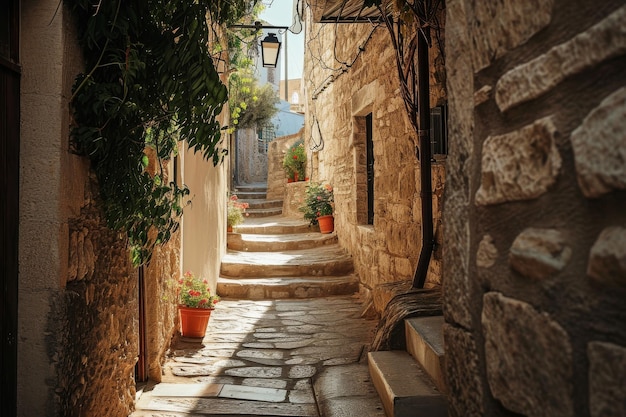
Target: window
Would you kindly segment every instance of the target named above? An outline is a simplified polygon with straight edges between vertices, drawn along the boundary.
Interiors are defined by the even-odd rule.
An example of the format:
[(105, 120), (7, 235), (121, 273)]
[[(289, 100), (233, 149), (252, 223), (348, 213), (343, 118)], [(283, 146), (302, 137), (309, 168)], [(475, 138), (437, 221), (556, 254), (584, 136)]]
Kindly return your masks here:
[(373, 121), (372, 112), (361, 115), (355, 116), (353, 120), (353, 143), (355, 155), (356, 167), (356, 212), (357, 222), (362, 225), (374, 225), (374, 187), (375, 173), (373, 131)]
[(431, 148), (431, 155), (447, 155), (448, 146), (447, 129), (447, 105), (442, 105), (431, 109), (431, 126), (430, 130)]
[(372, 113), (369, 113), (365, 118), (366, 151), (367, 179), (367, 224), (372, 225), (374, 224), (374, 158), (373, 135), (373, 130)]
[(258, 154), (266, 154), (267, 152), (269, 143), (276, 137), (275, 131), (273, 125), (269, 125), (263, 127), (257, 131), (258, 139)]

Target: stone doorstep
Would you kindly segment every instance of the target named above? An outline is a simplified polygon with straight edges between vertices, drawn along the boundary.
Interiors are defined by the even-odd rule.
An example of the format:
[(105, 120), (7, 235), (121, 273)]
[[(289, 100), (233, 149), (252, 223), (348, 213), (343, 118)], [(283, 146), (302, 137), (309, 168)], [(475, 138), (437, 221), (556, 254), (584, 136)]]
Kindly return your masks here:
[(287, 235), (271, 235), (251, 234), (229, 233), (227, 237), (227, 243), (228, 249), (233, 250), (251, 252), (273, 251), (274, 252), (292, 250), (309, 249), (330, 244), (336, 244), (338, 241), (336, 234), (307, 233), (302, 233)]
[(423, 367), (439, 390), (445, 393), (447, 392), (447, 386), (445, 382), (444, 363), (444, 353), (443, 330), (444, 320), (443, 316), (432, 316), (430, 317), (415, 317), (404, 320), (405, 326), (406, 348), (408, 353)]
[(425, 373), (417, 363), (406, 351), (379, 351), (368, 353), (370, 375), (383, 404), (387, 417), (447, 417), (447, 405), (445, 396), (437, 390)]
[(308, 298), (323, 297), (335, 295), (348, 295), (358, 292), (358, 279), (353, 275), (334, 277), (294, 277), (272, 278), (246, 278), (238, 279), (219, 277), (217, 285), (217, 292), (221, 297), (239, 299), (252, 299), (256, 300), (265, 299), (296, 298)]

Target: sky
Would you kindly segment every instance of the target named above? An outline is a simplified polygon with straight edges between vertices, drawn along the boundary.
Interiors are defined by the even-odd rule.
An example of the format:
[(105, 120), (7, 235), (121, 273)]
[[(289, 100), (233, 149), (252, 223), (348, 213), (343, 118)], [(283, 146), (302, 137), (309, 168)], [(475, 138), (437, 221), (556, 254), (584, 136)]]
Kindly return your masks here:
[[(270, 25), (279, 26), (291, 26), (293, 19), (293, 6), (294, 0), (262, 0), (266, 7), (265, 11), (261, 13), (259, 17)], [(304, 28), (298, 35), (288, 32), (287, 37), (288, 79), (294, 79), (301, 78), (303, 69), (304, 45)], [(285, 80), (284, 67), (284, 43), (280, 50), (281, 70), (281, 80)]]

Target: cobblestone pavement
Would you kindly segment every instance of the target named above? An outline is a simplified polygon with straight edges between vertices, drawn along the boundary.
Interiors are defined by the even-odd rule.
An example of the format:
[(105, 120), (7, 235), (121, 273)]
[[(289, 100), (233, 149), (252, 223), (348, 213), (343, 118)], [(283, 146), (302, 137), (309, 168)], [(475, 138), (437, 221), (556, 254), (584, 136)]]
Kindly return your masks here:
[(165, 365), (162, 383), (144, 388), (132, 417), (218, 416), (236, 415), (259, 416), (336, 417), (342, 416), (384, 417), (383, 408), (370, 380), (366, 363), (366, 352), (376, 321), (360, 318), (361, 305), (358, 298), (350, 295), (316, 299), (247, 301), (223, 300), (212, 314), (206, 336), (203, 341), (181, 338), (172, 349)]

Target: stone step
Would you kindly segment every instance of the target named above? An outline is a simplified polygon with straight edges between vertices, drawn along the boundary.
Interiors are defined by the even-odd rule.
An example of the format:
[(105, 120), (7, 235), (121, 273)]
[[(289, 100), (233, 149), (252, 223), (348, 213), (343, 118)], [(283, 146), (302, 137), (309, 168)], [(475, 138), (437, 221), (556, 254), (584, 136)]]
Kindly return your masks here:
[(447, 387), (445, 382), (444, 361), (444, 353), (443, 330), (444, 320), (443, 316), (434, 316), (430, 317), (417, 317), (406, 319), (405, 324), (406, 348), (408, 353), (420, 364), (430, 377), (438, 389), (442, 392), (447, 393)]
[(262, 299), (299, 298), (310, 298), (352, 294), (358, 291), (359, 287), (358, 278), (352, 275), (344, 276), (320, 277), (305, 277), (307, 276), (272, 278), (244, 278), (240, 279), (223, 277), (218, 277), (217, 292), (223, 298), (258, 300)]
[(266, 191), (234, 191), (230, 194), (232, 194), (236, 195), (239, 200), (265, 200), (266, 198)]
[(336, 234), (304, 233), (281, 235), (273, 235), (251, 234), (229, 233), (227, 239), (227, 243), (228, 249), (239, 251), (254, 252), (274, 252), (314, 248), (337, 243), (338, 241)]
[(267, 184), (265, 183), (259, 183), (255, 184), (245, 184), (234, 186), (234, 189), (233, 189), (235, 193), (240, 192), (261, 192), (265, 193), (267, 190)]
[(257, 209), (251, 208), (246, 209), (246, 217), (260, 218), (262, 217), (277, 216), (282, 214), (282, 204), (280, 207), (260, 208)]
[(250, 209), (278, 208), (282, 208), (283, 204), (283, 200), (278, 200), (256, 199), (241, 199), (239, 200), (248, 204)]
[(319, 232), (319, 228), (317, 226), (313, 227), (309, 226), (309, 222), (305, 221), (301, 218), (292, 218), (279, 215), (259, 218), (249, 217), (246, 218), (243, 224), (237, 226), (236, 231), (237, 233), (248, 234), (283, 234), (306, 233), (315, 231)]
[(220, 275), (227, 277), (277, 277), (302, 276), (339, 276), (353, 273), (353, 265), (352, 258), (337, 243), (317, 248), (277, 252), (252, 252), (230, 251), (222, 258)]
[(378, 351), (368, 353), (370, 375), (383, 404), (387, 417), (447, 417), (447, 406), (445, 396), (437, 390), (424, 371), (412, 357), (406, 351)]

